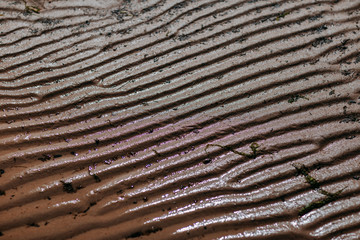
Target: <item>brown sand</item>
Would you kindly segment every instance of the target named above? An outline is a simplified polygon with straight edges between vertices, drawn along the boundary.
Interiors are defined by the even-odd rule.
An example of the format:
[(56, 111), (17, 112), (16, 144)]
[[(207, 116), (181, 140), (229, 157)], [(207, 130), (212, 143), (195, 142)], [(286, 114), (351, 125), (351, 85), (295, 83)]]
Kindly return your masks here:
[(2, 0), (0, 6), (0, 239), (204, 239), (360, 239), (360, 101), (359, 56), (360, 4), (356, 1), (280, 1), (240, 1), (126, 0), (42, 1), (18, 1)]

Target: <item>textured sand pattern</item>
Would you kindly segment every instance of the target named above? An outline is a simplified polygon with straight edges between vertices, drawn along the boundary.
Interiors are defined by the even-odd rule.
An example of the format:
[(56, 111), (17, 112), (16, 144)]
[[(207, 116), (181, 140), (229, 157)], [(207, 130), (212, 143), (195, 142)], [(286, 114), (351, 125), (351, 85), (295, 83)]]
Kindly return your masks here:
[(0, 239), (256, 239), (360, 239), (360, 42), (360, 1), (330, 1), (190, 0), (149, 0), (19, 1), (2, 0), (0, 7)]

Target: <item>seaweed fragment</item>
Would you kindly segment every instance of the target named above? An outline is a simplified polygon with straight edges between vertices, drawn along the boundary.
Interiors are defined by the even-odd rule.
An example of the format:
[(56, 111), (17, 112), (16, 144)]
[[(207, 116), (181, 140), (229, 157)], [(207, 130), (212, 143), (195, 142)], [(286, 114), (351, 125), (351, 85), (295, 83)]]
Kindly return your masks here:
[(285, 16), (290, 14), (290, 12), (285, 12), (278, 14), (276, 18), (276, 21), (278, 21), (283, 18), (285, 18)]
[(24, 0), (23, 1), (25, 5), (25, 10), (23, 11), (27, 14), (31, 14), (34, 13), (39, 14), (40, 12), (40, 8), (36, 6), (31, 6), (27, 5), (26, 1)]
[(304, 176), (307, 183), (314, 189), (326, 197), (320, 200), (314, 201), (301, 208), (298, 214), (300, 216), (302, 216), (310, 212), (315, 209), (318, 209), (324, 206), (329, 203), (334, 201), (338, 199), (340, 194), (341, 194), (346, 187), (334, 193), (332, 193), (322, 189), (319, 182), (313, 177), (309, 174), (309, 169), (304, 165), (299, 166), (293, 165), (293, 166), (297, 171), (300, 174)]
[(341, 193), (345, 188), (342, 189), (334, 193), (330, 193), (326, 191), (322, 190), (321, 189), (321, 193), (324, 193), (322, 194), (327, 196), (327, 197), (321, 200), (315, 201), (303, 207), (299, 212), (299, 216), (302, 216), (310, 212), (315, 209), (318, 209), (324, 206), (329, 203), (334, 201), (338, 199)]
[(252, 151), (251, 153), (247, 153), (241, 152), (235, 150), (231, 147), (226, 145), (225, 146), (217, 144), (207, 144), (205, 148), (206, 153), (208, 148), (208, 147), (213, 146), (219, 147), (225, 150), (230, 151), (234, 153), (251, 159), (255, 159), (256, 157), (265, 153), (267, 153), (267, 152), (263, 150), (259, 150), (257, 149), (261, 146), (258, 143), (254, 142), (252, 144), (251, 142), (250, 148)]
[(299, 166), (293, 165), (294, 168), (296, 168), (297, 172), (305, 177), (307, 183), (314, 189), (319, 189), (320, 187), (320, 185), (318, 181), (309, 174), (309, 172), (308, 168), (304, 165)]
[(38, 7), (34, 6), (29, 6), (25, 5), (25, 10), (26, 12), (31, 14), (33, 12), (38, 14), (40, 13), (40, 9)]

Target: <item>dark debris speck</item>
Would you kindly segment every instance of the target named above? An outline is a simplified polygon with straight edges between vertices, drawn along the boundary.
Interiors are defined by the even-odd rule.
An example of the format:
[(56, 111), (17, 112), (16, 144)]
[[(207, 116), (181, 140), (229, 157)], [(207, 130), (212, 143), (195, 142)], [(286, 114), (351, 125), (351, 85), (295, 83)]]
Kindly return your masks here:
[(328, 38), (322, 37), (319, 38), (317, 38), (312, 44), (313, 47), (317, 47), (325, 44), (328, 44), (334, 41)]
[(150, 229), (148, 229), (144, 231), (138, 231), (131, 234), (126, 237), (127, 238), (136, 238), (146, 235), (144, 236), (149, 235), (151, 235), (149, 234), (155, 233), (162, 230), (162, 228), (158, 227), (153, 227)]
[(355, 63), (359, 63), (360, 61), (360, 55), (356, 57), (355, 62)]
[(125, 9), (124, 8), (122, 9), (118, 9), (111, 11), (112, 14), (120, 23), (125, 21), (125, 18), (131, 16), (131, 13)]
[(38, 160), (40, 160), (44, 162), (50, 160), (51, 158), (51, 156), (47, 154), (43, 154), (42, 157), (39, 157)]
[(346, 136), (345, 139), (350, 140), (355, 138), (357, 136), (353, 135), (349, 135), (351, 136)]
[(26, 224), (30, 227), (40, 227), (40, 225), (36, 223), (35, 223)]
[(341, 71), (341, 74), (345, 76), (349, 76), (351, 73), (352, 72), (348, 70), (345, 70)]
[(127, 238), (137, 238), (145, 234), (141, 233), (143, 232), (137, 231), (139, 232), (135, 232), (126, 237)]
[(203, 162), (203, 164), (207, 164), (211, 163), (211, 159), (205, 159)]
[(352, 100), (348, 101), (348, 103), (349, 105), (354, 104), (356, 104), (356, 101)]
[(92, 175), (96, 182), (101, 182), (101, 180), (99, 176), (95, 174), (92, 174)]
[(321, 17), (322, 19), (322, 15), (315, 15), (310, 17), (309, 16), (309, 21), (312, 21), (310, 22), (315, 21), (316, 21), (320, 19)]
[(155, 5), (153, 5), (142, 10), (142, 13), (145, 13), (153, 10), (157, 8), (158, 7), (155, 3)]
[(82, 26), (82, 28), (90, 25), (90, 21), (88, 20), (86, 20), (85, 23), (79, 25), (81, 28)]
[(319, 34), (319, 33), (323, 32), (323, 31), (328, 29), (329, 28), (325, 25), (321, 25), (323, 26), (318, 26), (320, 27), (315, 28), (314, 32)]
[(82, 212), (85, 213), (90, 210), (91, 207), (97, 204), (95, 203), (97, 202), (94, 202), (90, 203), (89, 207)]
[(67, 182), (61, 181), (61, 182), (63, 185), (63, 191), (69, 193), (75, 193), (76, 191), (73, 187), (71, 182)]
[(180, 41), (184, 41), (190, 38), (190, 36), (188, 35), (182, 34), (178, 36), (178, 40)]
[(304, 99), (309, 100), (307, 97), (297, 94), (295, 95), (290, 96), (290, 99), (287, 101), (290, 103), (297, 102), (300, 98)]
[(58, 19), (56, 19), (44, 18), (40, 20), (41, 23), (45, 25), (55, 25), (60, 23), (62, 21)]
[(188, 5), (187, 2), (179, 2), (181, 3), (177, 3), (177, 4), (173, 6), (173, 9), (180, 9), (186, 7)]
[(342, 123), (346, 123), (355, 122), (359, 122), (360, 120), (359, 116), (358, 116), (355, 114), (344, 114), (346, 115), (344, 119), (339, 122)]

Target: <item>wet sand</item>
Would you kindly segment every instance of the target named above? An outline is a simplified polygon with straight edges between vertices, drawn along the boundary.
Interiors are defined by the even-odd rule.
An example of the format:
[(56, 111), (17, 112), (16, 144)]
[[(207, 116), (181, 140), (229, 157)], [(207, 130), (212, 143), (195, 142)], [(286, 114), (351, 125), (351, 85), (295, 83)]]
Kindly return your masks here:
[(99, 1), (92, 0), (76, 1), (0, 1), (0, 239), (224, 239), (360, 239), (360, 79), (359, 75), (360, 4), (355, 1), (237, 1), (183, 0), (165, 1)]

